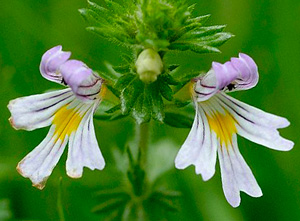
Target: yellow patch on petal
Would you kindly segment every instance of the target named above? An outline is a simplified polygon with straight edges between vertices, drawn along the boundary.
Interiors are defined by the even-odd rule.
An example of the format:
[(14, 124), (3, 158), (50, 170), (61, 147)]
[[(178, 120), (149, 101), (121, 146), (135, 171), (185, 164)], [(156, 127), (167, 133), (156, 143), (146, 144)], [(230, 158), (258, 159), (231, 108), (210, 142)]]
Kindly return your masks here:
[(232, 140), (232, 135), (237, 132), (236, 125), (235, 127), (235, 122), (236, 122), (232, 115), (226, 111), (225, 112), (224, 114), (218, 112), (214, 113), (210, 116), (211, 115), (206, 114), (211, 130), (213, 130), (216, 134), (219, 139), (221, 144), (225, 143), (226, 147)]
[(55, 128), (54, 137), (55, 135), (56, 139), (59, 139), (63, 141), (66, 135), (70, 136), (70, 134), (74, 131), (76, 131), (81, 121), (83, 116), (80, 116), (80, 114), (76, 112), (76, 110), (69, 108), (71, 109), (66, 108), (69, 106), (65, 105), (56, 112), (54, 119), (52, 123), (56, 126)]

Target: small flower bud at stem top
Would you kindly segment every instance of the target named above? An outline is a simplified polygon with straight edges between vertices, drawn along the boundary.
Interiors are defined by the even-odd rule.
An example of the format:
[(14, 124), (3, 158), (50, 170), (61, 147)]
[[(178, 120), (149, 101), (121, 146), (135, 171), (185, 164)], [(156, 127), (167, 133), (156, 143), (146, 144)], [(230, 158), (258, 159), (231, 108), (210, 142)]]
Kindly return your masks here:
[(162, 73), (163, 68), (163, 64), (160, 56), (157, 52), (152, 49), (146, 49), (140, 53), (137, 60), (135, 64), (136, 65), (137, 73), (139, 74), (140, 80), (141, 80), (145, 83), (151, 83), (157, 80), (157, 76)]

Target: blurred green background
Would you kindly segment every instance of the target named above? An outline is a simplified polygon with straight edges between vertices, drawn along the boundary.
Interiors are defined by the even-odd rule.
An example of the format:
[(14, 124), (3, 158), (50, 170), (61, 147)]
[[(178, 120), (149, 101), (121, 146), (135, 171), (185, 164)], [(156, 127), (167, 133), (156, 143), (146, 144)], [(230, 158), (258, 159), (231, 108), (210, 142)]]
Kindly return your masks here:
[[(300, 0), (288, 0), (284, 1), (274, 0), (220, 0), (202, 1), (190, 0), (189, 3), (197, 3), (194, 15), (213, 14), (208, 24), (227, 24), (226, 30), (237, 36), (221, 47), (222, 54), (199, 55), (190, 53), (170, 55), (169, 60), (179, 63), (188, 63), (187, 69), (208, 70), (212, 61), (224, 62), (241, 52), (249, 54), (258, 64), (260, 75), (259, 84), (252, 90), (232, 94), (239, 99), (269, 112), (286, 117), (290, 120), (291, 126), (281, 131), (281, 135), (297, 143), (291, 152), (277, 152), (239, 138), (240, 150), (253, 172), (264, 193), (263, 197), (256, 199), (241, 193), (242, 201), (240, 207), (234, 209), (226, 201), (222, 191), (218, 163), (215, 176), (209, 182), (203, 182), (200, 176), (196, 176), (192, 167), (182, 171), (175, 170), (173, 163), (174, 157), (188, 134), (189, 129), (178, 129), (158, 124), (153, 125), (150, 148), (161, 147), (156, 154), (163, 158), (167, 154), (168, 158), (151, 166), (155, 173), (167, 165), (171, 165), (172, 169), (157, 181), (160, 185), (183, 192), (180, 202), (181, 210), (175, 214), (164, 213), (159, 216), (164, 220), (300, 220), (300, 151), (298, 147), (300, 122), (299, 76), (300, 66), (300, 24), (299, 20)], [(116, 65), (121, 62), (121, 48), (85, 31), (86, 25), (77, 10), (86, 6), (86, 0), (46, 0), (42, 1), (30, 0), (0, 1), (0, 105), (1, 109), (0, 120), (0, 220), (10, 217), (16, 220), (58, 220), (57, 197), (59, 177), (63, 177), (62, 186), (62, 199), (66, 220), (103, 220), (101, 216), (90, 212), (98, 202), (95, 191), (120, 185), (120, 173), (116, 168), (124, 163), (122, 157), (115, 161), (114, 154), (117, 149), (122, 150), (127, 142), (133, 139), (134, 123), (129, 119), (112, 122), (95, 121), (96, 132), (100, 146), (107, 163), (106, 168), (102, 171), (91, 171), (86, 169), (82, 179), (74, 180), (67, 177), (65, 173), (66, 152), (48, 181), (46, 188), (42, 191), (32, 188), (29, 180), (20, 176), (15, 169), (18, 162), (43, 139), (49, 128), (45, 128), (30, 132), (13, 130), (8, 122), (9, 112), (6, 106), (10, 100), (18, 97), (41, 93), (51, 88), (60, 87), (42, 78), (39, 73), (39, 64), (42, 54), (48, 49), (60, 43), (65, 50), (73, 52), (72, 58), (82, 60), (94, 69), (101, 69), (104, 60)]]

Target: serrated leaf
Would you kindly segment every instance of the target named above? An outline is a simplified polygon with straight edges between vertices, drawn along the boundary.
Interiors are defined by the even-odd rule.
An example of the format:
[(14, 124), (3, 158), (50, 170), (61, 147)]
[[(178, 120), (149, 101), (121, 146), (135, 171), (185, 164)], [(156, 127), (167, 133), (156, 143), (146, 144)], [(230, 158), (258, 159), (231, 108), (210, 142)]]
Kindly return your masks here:
[(223, 44), (228, 40), (234, 36), (230, 33), (226, 32), (220, 32), (222, 33), (217, 33), (213, 35), (209, 36), (202, 37), (197, 39), (197, 41), (200, 41), (205, 43), (205, 45), (212, 46), (219, 46)]
[(201, 23), (202, 25), (206, 23), (206, 22), (210, 17), (212, 15), (208, 14), (206, 15), (200, 16), (193, 18), (190, 19), (186, 22), (191, 23)]
[(111, 29), (107, 27), (87, 27), (86, 30), (94, 33), (99, 35), (104, 38), (110, 41), (115, 43), (118, 42), (118, 44), (121, 44), (125, 46), (128, 41), (128, 36), (122, 32), (121, 33), (120, 29)]
[(180, 82), (173, 88), (174, 94), (194, 78), (198, 76), (199, 76), (199, 71), (187, 71), (179, 68), (175, 71), (171, 72), (172, 76), (176, 82)]
[(165, 114), (164, 123), (168, 124), (170, 126), (178, 128), (191, 128), (193, 123), (193, 121), (194, 119), (188, 115), (183, 114), (181, 113), (177, 113), (165, 111)]
[(133, 74), (126, 74), (128, 75), (124, 75), (119, 78), (115, 84), (114, 87), (115, 88), (119, 90), (123, 90), (126, 87), (134, 80), (138, 77), (137, 76)]
[(149, 94), (151, 94), (152, 108), (152, 117), (156, 120), (163, 122), (164, 116), (164, 104), (161, 96), (158, 82), (156, 82), (152, 84), (152, 86), (149, 91)]
[(190, 50), (197, 53), (207, 53), (211, 52), (220, 53), (220, 50), (217, 48), (211, 46), (203, 45), (202, 43), (188, 42), (181, 42), (179, 43), (175, 43), (171, 45), (171, 49), (179, 50), (183, 51)]
[[(198, 27), (200, 27), (203, 25), (200, 23), (193, 23), (189, 24), (185, 26), (178, 31), (175, 35), (171, 37), (170, 42), (173, 42), (171, 43), (170, 43), (172, 46), (172, 43), (177, 40), (181, 38), (184, 34)], [(169, 48), (170, 50), (170, 47)]]
[(113, 80), (111, 81), (116, 82), (121, 76), (121, 74), (114, 70), (113, 66), (109, 63), (108, 62), (104, 62), (104, 65), (106, 69), (104, 70), (109, 74), (107, 75), (111, 78), (108, 80)]
[(216, 26), (200, 27), (187, 33), (180, 38), (179, 40), (183, 40), (194, 39), (207, 36), (210, 36), (223, 31), (226, 26), (227, 25), (218, 25)]
[(96, 12), (98, 14), (105, 14), (105, 15), (109, 14), (109, 12), (106, 8), (102, 7), (94, 2), (92, 2), (88, 0), (87, 2), (88, 2), (90, 8)]
[(121, 57), (123, 61), (129, 65), (133, 63), (136, 59), (137, 58), (134, 58), (133, 54), (131, 55), (126, 54), (122, 54)]
[(117, 73), (123, 74), (127, 74), (131, 72), (131, 69), (129, 65), (124, 65), (122, 66), (117, 66), (113, 68)]
[(137, 122), (139, 124), (147, 122), (149, 122), (151, 118), (152, 106), (151, 108), (152, 104), (151, 98), (147, 92), (147, 85), (145, 85), (144, 90), (138, 97), (136, 100), (134, 105), (132, 109), (133, 110), (132, 113), (133, 116)]
[(182, 51), (189, 50), (193, 51), (197, 53), (219, 52), (220, 52), (220, 50), (214, 46), (219, 46), (223, 44), (233, 36), (232, 34), (224, 32), (220, 32), (222, 33), (217, 33), (213, 35), (200, 37), (200, 38), (185, 40), (179, 40), (171, 44), (170, 47), (171, 49), (182, 50)]
[(128, 85), (122, 90), (120, 98), (121, 100), (121, 109), (123, 114), (129, 113), (134, 105), (136, 101), (142, 92), (143, 92), (144, 86), (143, 82), (140, 81), (138, 77), (136, 77), (131, 81), (130, 81)]
[(101, 16), (99, 16), (96, 12), (91, 9), (87, 9), (83, 8), (78, 10), (85, 20), (91, 25), (98, 25), (103, 26), (108, 25), (108, 23), (106, 19)]
[(118, 3), (111, 0), (104, 0), (108, 8), (114, 12), (114, 13), (118, 14), (122, 14), (126, 13), (125, 7), (122, 6)]
[(106, 84), (106, 87), (117, 97), (121, 96), (120, 95), (120, 91), (108, 84)]

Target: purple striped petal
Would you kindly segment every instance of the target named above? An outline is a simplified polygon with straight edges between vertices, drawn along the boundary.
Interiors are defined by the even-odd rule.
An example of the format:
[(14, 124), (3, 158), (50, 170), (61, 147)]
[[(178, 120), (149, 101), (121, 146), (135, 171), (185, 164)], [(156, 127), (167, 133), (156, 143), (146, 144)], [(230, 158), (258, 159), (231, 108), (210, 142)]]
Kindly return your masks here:
[(238, 72), (234, 67), (230, 61), (229, 61), (224, 64), (216, 63), (218, 62), (213, 62), (212, 67), (216, 76), (217, 85), (217, 89), (221, 90), (227, 86), (238, 77)]
[(198, 103), (199, 102), (204, 101), (208, 99), (214, 95), (218, 92), (222, 90), (228, 92), (228, 91), (243, 90), (248, 89), (253, 87), (257, 84), (259, 76), (258, 75), (258, 70), (257, 66), (251, 57), (245, 54), (240, 53), (238, 58), (231, 58), (231, 60), (223, 64), (216, 62), (212, 62), (212, 69), (204, 76), (198, 78), (194, 88)]
[(62, 51), (62, 46), (59, 45), (50, 49), (46, 52), (44, 54), (41, 61), (40, 66), (40, 71), (43, 77), (51, 81), (58, 83), (62, 83), (62, 77), (59, 71), (60, 66), (64, 63), (70, 58), (71, 54), (71, 52), (66, 52)]
[(252, 58), (245, 54), (241, 53), (240, 53), (238, 58), (233, 58), (232, 57), (231, 62), (234, 68), (239, 72), (238, 77), (235, 81), (236, 82), (235, 87), (236, 90), (243, 90), (248, 89), (253, 87), (257, 84), (259, 76), (258, 73), (258, 69), (256, 64)]
[(103, 80), (100, 77), (93, 73), (93, 71), (89, 68), (83, 62), (76, 60), (70, 60), (61, 65), (60, 69), (64, 82), (69, 85), (76, 96), (80, 99), (85, 101), (89, 100), (93, 100), (97, 99), (101, 90)]

